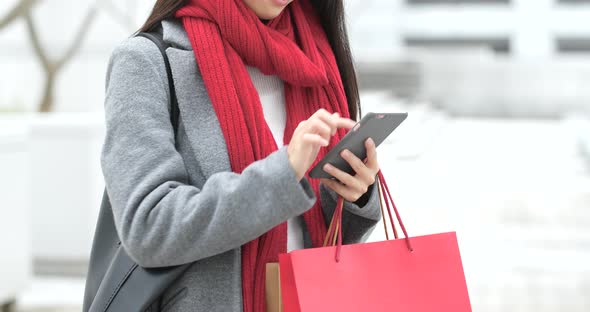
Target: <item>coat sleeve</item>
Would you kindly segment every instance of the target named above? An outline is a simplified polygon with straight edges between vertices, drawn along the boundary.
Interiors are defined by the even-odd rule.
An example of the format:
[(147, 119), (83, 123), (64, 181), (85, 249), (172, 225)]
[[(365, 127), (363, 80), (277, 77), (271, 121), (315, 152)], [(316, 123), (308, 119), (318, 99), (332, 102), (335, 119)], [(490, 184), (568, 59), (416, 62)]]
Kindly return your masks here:
[[(354, 202), (344, 201), (342, 218), (343, 244), (349, 244), (364, 242), (381, 218), (380, 201), (377, 186), (377, 180), (358, 201)], [(324, 184), (320, 182), (320, 198), (322, 205), (324, 216), (328, 226), (334, 213), (337, 201), (339, 195)]]
[(254, 162), (239, 174), (231, 172), (219, 172), (210, 176), (202, 186), (187, 185), (188, 175), (182, 158), (175, 148), (175, 140), (170, 118), (170, 109), (168, 98), (168, 84), (162, 56), (156, 46), (145, 38), (135, 37), (121, 43), (112, 53), (107, 74), (105, 105), (106, 135), (101, 154), (101, 165), (107, 190), (110, 197), (117, 231), (123, 246), (131, 258), (144, 267), (159, 267), (184, 264), (225, 252), (238, 247), (256, 238), (287, 219), (301, 214), (313, 206), (316, 197), (307, 179), (298, 181), (288, 159), (286, 146), (278, 150), (261, 160)]

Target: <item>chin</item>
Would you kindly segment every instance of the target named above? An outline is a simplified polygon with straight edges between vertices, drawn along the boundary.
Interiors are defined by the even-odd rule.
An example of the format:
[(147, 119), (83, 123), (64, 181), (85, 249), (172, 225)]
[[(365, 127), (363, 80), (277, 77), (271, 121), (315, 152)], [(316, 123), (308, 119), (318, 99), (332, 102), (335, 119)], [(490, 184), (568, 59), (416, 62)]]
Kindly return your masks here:
[(280, 15), (280, 14), (286, 7), (291, 1), (287, 1), (283, 4), (279, 4), (276, 0), (243, 0), (256, 14), (260, 19), (266, 20), (270, 20)]
[(265, 20), (270, 20), (280, 15), (280, 14), (284, 8), (280, 8), (282, 9), (267, 10), (264, 12), (257, 13), (257, 16), (262, 19)]

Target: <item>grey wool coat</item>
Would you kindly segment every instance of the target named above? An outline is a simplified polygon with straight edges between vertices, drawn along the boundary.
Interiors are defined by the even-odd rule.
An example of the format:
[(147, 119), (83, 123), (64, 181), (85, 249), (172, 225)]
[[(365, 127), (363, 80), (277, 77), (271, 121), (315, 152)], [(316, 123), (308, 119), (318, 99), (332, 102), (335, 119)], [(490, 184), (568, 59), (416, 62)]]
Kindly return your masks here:
[[(107, 131), (101, 154), (101, 164), (107, 190), (111, 200), (117, 231), (123, 246), (131, 257), (142, 267), (159, 267), (192, 263), (187, 272), (167, 290), (148, 311), (212, 311), (235, 312), (242, 311), (241, 266), (241, 246), (281, 223), (308, 210), (317, 199), (307, 179), (297, 181), (295, 173), (289, 163), (286, 146), (251, 164), (240, 175), (232, 172), (222, 131), (199, 72), (187, 34), (178, 19), (169, 19), (162, 22), (163, 38), (172, 45), (167, 51), (173, 75), (180, 112), (178, 135), (176, 141), (170, 121), (169, 91), (164, 62), (159, 50), (151, 41), (142, 37), (132, 37), (119, 44), (113, 52), (109, 63), (106, 85), (105, 114)], [(381, 218), (376, 187), (371, 186), (366, 194), (364, 208), (349, 202), (345, 203), (343, 219), (344, 243), (360, 242)], [(321, 184), (319, 199), (322, 203), (326, 220), (331, 220), (338, 194)], [(310, 247), (309, 235), (304, 227), (304, 245)]]

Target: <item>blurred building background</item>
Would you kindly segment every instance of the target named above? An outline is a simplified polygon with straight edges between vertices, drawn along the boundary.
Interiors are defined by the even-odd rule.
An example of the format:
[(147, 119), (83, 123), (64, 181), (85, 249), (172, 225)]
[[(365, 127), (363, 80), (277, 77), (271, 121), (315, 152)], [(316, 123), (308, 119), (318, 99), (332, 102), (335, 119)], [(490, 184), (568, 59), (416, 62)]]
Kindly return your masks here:
[[(349, 31), (360, 80), (363, 111), (409, 111), (409, 118), (379, 149), (380, 161), (411, 235), (457, 230), (474, 311), (590, 311), (590, 22), (590, 0), (347, 0)], [(79, 311), (83, 292), (84, 275), (103, 184), (99, 158), (104, 131), (102, 110), (105, 72), (111, 49), (133, 33), (143, 21), (154, 1), (64, 0), (5, 0), (0, 5), (0, 235), (0, 303), (13, 305), (18, 311)], [(370, 240), (385, 238), (378, 226)]]

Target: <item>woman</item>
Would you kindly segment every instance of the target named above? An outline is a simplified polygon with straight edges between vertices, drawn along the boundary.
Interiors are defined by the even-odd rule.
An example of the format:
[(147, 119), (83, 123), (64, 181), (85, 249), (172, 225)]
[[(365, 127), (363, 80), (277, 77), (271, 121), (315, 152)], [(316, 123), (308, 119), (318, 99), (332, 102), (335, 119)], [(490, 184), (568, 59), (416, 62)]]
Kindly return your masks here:
[(157, 47), (144, 37), (133, 37), (120, 44), (111, 57), (107, 79), (105, 108), (107, 131), (101, 162), (119, 236), (128, 254), (142, 267), (160, 267), (192, 263), (188, 271), (167, 290), (151, 309), (157, 311), (265, 311), (264, 276), (266, 262), (277, 262), (278, 254), (301, 248), (321, 246), (338, 197), (344, 197), (343, 243), (359, 242), (380, 219), (378, 193), (373, 185), (379, 168), (374, 144), (367, 139), (368, 158), (365, 162), (346, 152), (342, 155), (356, 171), (354, 177), (332, 167), (323, 168), (340, 181), (308, 179), (306, 173), (354, 124), (358, 109), (358, 92), (344, 25), (343, 0), (158, 0), (142, 31), (160, 31), (171, 46), (168, 50), (180, 112), (180, 123), (176, 140), (170, 120), (169, 88), (163, 59)]

